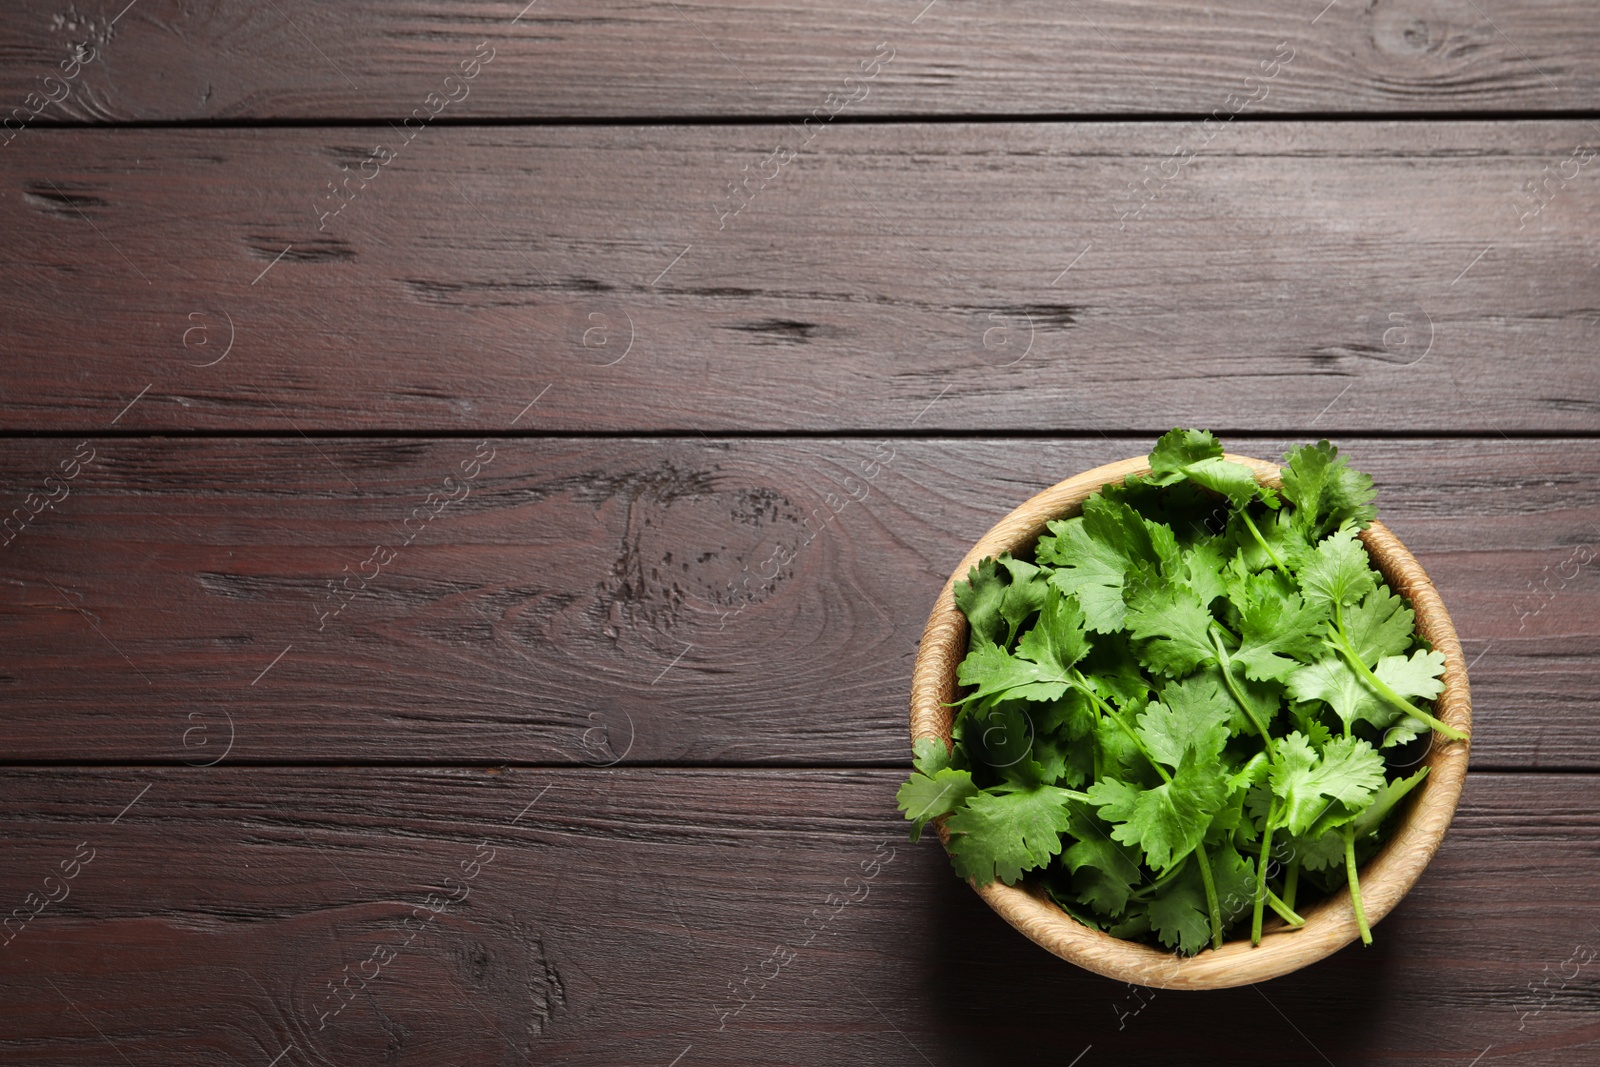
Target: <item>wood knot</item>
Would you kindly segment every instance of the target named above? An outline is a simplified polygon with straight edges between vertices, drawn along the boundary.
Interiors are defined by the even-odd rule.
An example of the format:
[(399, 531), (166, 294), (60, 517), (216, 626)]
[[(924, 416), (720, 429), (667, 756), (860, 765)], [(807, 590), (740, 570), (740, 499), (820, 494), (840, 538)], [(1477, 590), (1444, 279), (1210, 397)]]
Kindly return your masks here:
[(1371, 42), (1376, 50), (1386, 55), (1404, 58), (1418, 58), (1443, 52), (1453, 24), (1472, 25), (1456, 18), (1455, 3), (1450, 0), (1399, 0), (1391, 3), (1380, 0), (1369, 8), (1366, 14)]

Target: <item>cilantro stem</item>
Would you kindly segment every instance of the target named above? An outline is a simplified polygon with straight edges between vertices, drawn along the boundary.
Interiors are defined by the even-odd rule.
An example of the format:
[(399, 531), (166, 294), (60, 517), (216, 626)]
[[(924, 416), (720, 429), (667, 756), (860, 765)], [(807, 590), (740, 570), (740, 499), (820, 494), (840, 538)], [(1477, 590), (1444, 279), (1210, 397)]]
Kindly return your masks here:
[(1466, 740), (1467, 735), (1445, 723), (1429, 713), (1413, 705), (1374, 674), (1355, 650), (1346, 630), (1342, 614), (1342, 606), (1335, 601), (1334, 612), (1336, 640), (1332, 642), (1358, 674), (1379, 696), (1396, 708), (1423, 722), (1435, 731), (1453, 740)]
[(1280, 917), (1292, 927), (1297, 928), (1305, 924), (1305, 920), (1291, 909), (1279, 896), (1268, 889), (1266, 897), (1267, 902)]
[(1288, 577), (1288, 572), (1283, 562), (1268, 544), (1248, 514), (1247, 507), (1240, 507), (1238, 512), (1257, 542), (1271, 561), (1276, 570)]
[(1263, 740), (1266, 753), (1270, 762), (1277, 762), (1272, 738), (1265, 723), (1261, 721), (1254, 708), (1247, 702), (1231, 672), (1231, 658), (1220, 639), (1217, 626), (1214, 622), (1208, 632), (1208, 636), (1217, 654), (1224, 682), (1233, 698)]
[(1347, 824), (1343, 829), (1346, 870), (1353, 908), (1363, 944), (1369, 946), (1372, 942), (1372, 936), (1363, 907), (1355, 856), (1353, 827)]
[(1186, 864), (1186, 860), (1173, 868), (1165, 874), (1158, 877), (1152, 882), (1130, 893), (1130, 898), (1141, 901), (1147, 900), (1150, 896), (1163, 890), (1176, 878), (1180, 875)]
[(1268, 891), (1266, 871), (1271, 847), (1277, 813), (1277, 798), (1275, 794), (1271, 798), (1263, 835), (1262, 846), (1258, 862), (1257, 878), (1253, 906), (1251, 937), (1251, 945), (1259, 945), (1261, 938), (1265, 904)]
[(1171, 783), (1172, 777), (1153, 756), (1143, 741), (1119, 713), (1092, 691), (1080, 672), (1074, 671), (1074, 677), (1069, 683), (1082, 692), (1122, 730), (1156, 771), (1165, 783)]
[(1196, 846), (1194, 854), (1197, 859), (1206, 897), (1210, 923), (1212, 947), (1219, 950), (1223, 944), (1223, 934), (1221, 910), (1210, 864), (1203, 843)]
[(1295, 857), (1290, 863), (1285, 879), (1283, 896), (1282, 898), (1286, 907), (1293, 909), (1300, 870), (1300, 860)]

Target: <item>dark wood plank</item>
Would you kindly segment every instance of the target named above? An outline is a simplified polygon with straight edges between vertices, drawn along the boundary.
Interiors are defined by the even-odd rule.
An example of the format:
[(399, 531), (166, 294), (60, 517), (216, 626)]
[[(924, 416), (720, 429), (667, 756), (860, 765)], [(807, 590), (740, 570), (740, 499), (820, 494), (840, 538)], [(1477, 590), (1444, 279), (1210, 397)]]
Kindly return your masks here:
[[(475, 440), (92, 440), (93, 462), (0, 553), (0, 614), (7, 637), (5, 758), (206, 761), (222, 756), (233, 723), (232, 760), (303, 760), (878, 763), (900, 761), (908, 750), (905, 714), (912, 657), (934, 595), (970, 543), (1027, 495), (1073, 473), (1147, 450), (1151, 440), (710, 440), (496, 439), (492, 460), (469, 485), (459, 469), (479, 449)], [(1600, 515), (1600, 441), (1340, 440), (1355, 464), (1376, 476), (1384, 516), (1435, 577), (1473, 661), (1477, 763), (1497, 767), (1600, 768), (1600, 588), (1594, 562)], [(79, 447), (69, 439), (9, 443), (2, 478), (13, 507)], [(457, 495), (430, 523), (411, 517), (433, 491)], [(1235, 439), (1239, 451), (1278, 457), (1285, 441)]]
[[(957, 3), (902, 0), (888, 4), (793, 4), (771, 0), (504, 2), (432, 5), (207, 2), (181, 5), (144, 0), (111, 25), (124, 3), (64, 7), (53, 0), (26, 0), (0, 34), (0, 97), (20, 104), (77, 44), (99, 50), (65, 99), (40, 117), (95, 120), (394, 117), (410, 114), (483, 41), (495, 58), (447, 114), (464, 117), (805, 114), (840, 93), (858, 114), (1208, 112), (1226, 107), (1232, 93), (1272, 112), (1591, 108), (1600, 82), (1600, 39), (1587, 7), (1577, 2), (1330, 4), (1325, 0), (1211, 6), (1167, 0), (1130, 7), (1106, 0)], [(891, 58), (870, 81), (845, 83), (881, 41)]]
[[(0, 825), (8, 846), (0, 892), (14, 906), (88, 846), (68, 897), (34, 917), (0, 954), (0, 1058), (26, 1064), (269, 1064), (374, 1062), (619, 1064), (973, 1064), (1067, 1064), (1115, 1064), (1472, 1063), (1555, 1065), (1592, 1063), (1600, 907), (1589, 891), (1600, 866), (1600, 780), (1593, 776), (1473, 775), (1444, 848), (1408, 899), (1376, 929), (1376, 941), (1260, 987), (1205, 994), (1135, 992), (1054, 959), (1009, 930), (954, 878), (936, 842), (909, 845), (891, 800), (899, 771), (629, 771), (177, 770), (9, 770), (0, 775)], [(433, 892), (458, 897), (418, 933), (402, 924)], [(348, 996), (324, 999), (349, 974)], [(740, 982), (749, 1005), (731, 1014)], [(773, 975), (773, 952), (794, 953)]]
[(1163, 430), (1179, 423), (1268, 430), (1597, 430), (1600, 363), (1593, 359), (1595, 242), (1600, 212), (1589, 163), (1534, 216), (1516, 191), (1594, 140), (1589, 124), (1278, 123), (1227, 128), (1164, 189), (1155, 177), (1190, 128), (1173, 125), (848, 126), (826, 131), (719, 231), (726, 187), (792, 127), (426, 129), (319, 233), (319, 198), (345, 165), (355, 173), (385, 130), (30, 131), (0, 157), (0, 227), (6, 234), (0, 429), (326, 429), (793, 430), (916, 428)]

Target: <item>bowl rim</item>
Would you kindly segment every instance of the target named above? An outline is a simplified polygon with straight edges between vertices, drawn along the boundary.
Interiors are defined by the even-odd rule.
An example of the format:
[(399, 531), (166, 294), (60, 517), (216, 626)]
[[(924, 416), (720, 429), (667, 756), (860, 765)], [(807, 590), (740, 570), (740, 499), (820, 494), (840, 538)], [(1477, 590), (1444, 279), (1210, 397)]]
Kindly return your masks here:
[[(1187, 958), (1091, 929), (1072, 918), (1031, 884), (978, 886), (968, 883), (999, 915), (1029, 939), (1059, 957), (1103, 976), (1146, 986), (1171, 989), (1218, 989), (1238, 986), (1284, 975), (1328, 956), (1360, 937), (1348, 894), (1336, 893), (1302, 912), (1306, 925), (1292, 931), (1277, 920), (1255, 948), (1244, 938)], [(1440, 596), (1416, 559), (1383, 524), (1374, 520), (1361, 535), (1374, 564), (1391, 588), (1411, 601), (1418, 630), (1445, 658), (1444, 689), (1435, 702), (1435, 715), (1469, 736), (1459, 743), (1434, 734), (1427, 754), (1419, 763), (1432, 769), (1412, 795), (1404, 821), (1360, 872), (1364, 911), (1373, 927), (1408, 893), (1436, 852), (1452, 819), (1464, 781), (1470, 748), (1471, 710), (1466, 668), (1460, 642)], [(966, 654), (968, 622), (954, 602), (953, 587), (983, 558), (1032, 547), (1048, 521), (1075, 516), (1088, 496), (1130, 474), (1149, 473), (1148, 456), (1139, 456), (1093, 468), (1041, 491), (1011, 511), (971, 547), (942, 588), (925, 628), (914, 666), (910, 700), (911, 741), (934, 737), (949, 747), (953, 710), (944, 704), (955, 697), (955, 667)], [(1281, 488), (1279, 465), (1226, 452), (1224, 458), (1250, 467), (1262, 485)], [(936, 823), (941, 841), (949, 842), (943, 817)]]

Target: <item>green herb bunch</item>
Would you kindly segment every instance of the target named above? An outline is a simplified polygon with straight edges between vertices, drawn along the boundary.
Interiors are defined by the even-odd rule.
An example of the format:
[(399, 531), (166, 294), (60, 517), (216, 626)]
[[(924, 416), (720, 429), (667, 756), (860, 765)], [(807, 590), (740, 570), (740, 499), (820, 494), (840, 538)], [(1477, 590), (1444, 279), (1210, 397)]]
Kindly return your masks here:
[(1006, 554), (980, 562), (954, 592), (970, 624), (969, 650), (956, 675), (964, 690), (953, 726), (954, 751), (926, 738), (915, 745), (915, 770), (896, 797), (916, 839), (927, 822), (943, 816), (956, 872), (980, 885), (1038, 877), (1057, 903), (1085, 925), (1193, 954), (1249, 918), (1252, 943), (1259, 943), (1265, 908), (1298, 927), (1295, 898), (1302, 881), (1327, 894), (1347, 884), (1363, 941), (1371, 943), (1356, 871), (1379, 845), (1385, 817), (1427, 772), (1391, 776), (1386, 757), (1432, 730), (1455, 740), (1465, 736), (1434, 717), (1427, 704), (1441, 692), (1444, 658), (1416, 634), (1412, 609), (1386, 586), (1357, 535), (1376, 515), (1371, 477), (1350, 469), (1327, 440), (1288, 451), (1280, 494), (1258, 484), (1250, 467), (1229, 461), (1210, 432), (1173, 429), (1150, 455), (1151, 473), (1107, 486), (1084, 502), (1081, 516), (1049, 523), (1029, 562)]

